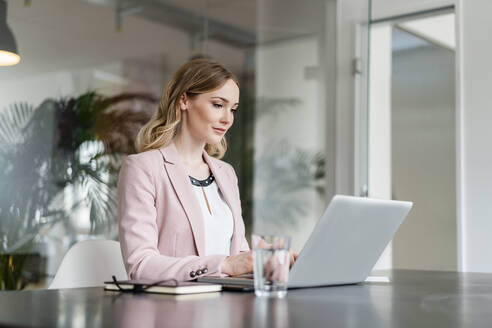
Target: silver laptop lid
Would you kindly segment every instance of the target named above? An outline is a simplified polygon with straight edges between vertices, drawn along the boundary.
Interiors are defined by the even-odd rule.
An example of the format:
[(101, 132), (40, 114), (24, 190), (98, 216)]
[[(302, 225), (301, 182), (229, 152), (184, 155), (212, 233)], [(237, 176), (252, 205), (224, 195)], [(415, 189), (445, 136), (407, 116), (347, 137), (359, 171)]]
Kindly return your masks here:
[(412, 202), (384, 200), (335, 195), (317, 224), (290, 271), (288, 287), (305, 287), (356, 283), (364, 281), (412, 207)]

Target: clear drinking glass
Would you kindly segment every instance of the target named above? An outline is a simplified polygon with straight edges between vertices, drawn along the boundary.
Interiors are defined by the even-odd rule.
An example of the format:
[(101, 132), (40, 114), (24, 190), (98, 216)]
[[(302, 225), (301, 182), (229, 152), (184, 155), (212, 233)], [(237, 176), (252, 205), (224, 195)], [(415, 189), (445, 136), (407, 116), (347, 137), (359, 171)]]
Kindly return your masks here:
[(253, 234), (252, 237), (253, 255), (254, 267), (254, 275), (255, 295), (263, 297), (284, 297), (287, 292), (287, 285), (289, 269), (289, 259), (290, 237), (286, 236), (263, 235)]

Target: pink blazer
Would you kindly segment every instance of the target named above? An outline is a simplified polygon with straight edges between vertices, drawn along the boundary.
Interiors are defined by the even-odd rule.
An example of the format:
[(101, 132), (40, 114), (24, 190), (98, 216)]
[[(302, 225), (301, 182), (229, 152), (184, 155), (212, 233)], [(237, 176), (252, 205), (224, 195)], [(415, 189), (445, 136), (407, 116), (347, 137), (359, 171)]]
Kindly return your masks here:
[[(203, 219), (200, 206), (192, 188), (190, 181), (181, 162), (175, 145), (172, 143), (167, 147), (127, 156), (123, 162), (119, 175), (118, 195), (119, 238), (126, 271), (131, 279), (141, 279), (162, 280), (174, 278), (180, 281), (190, 280), (200, 275), (220, 275), (219, 267), (227, 255), (212, 255), (204, 256), (205, 246)], [(234, 227), (230, 250), (231, 255), (250, 250), (245, 236), (245, 229), (241, 213), (241, 206), (236, 174), (230, 164), (210, 156), (204, 151), (204, 158), (213, 174), (216, 182), (232, 212), (234, 221)]]

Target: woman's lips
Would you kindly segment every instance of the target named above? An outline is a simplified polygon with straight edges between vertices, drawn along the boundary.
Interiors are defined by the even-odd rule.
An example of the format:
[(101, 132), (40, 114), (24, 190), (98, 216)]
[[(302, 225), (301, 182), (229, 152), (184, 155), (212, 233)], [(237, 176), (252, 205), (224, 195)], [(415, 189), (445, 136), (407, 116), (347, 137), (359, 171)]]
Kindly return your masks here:
[(213, 128), (215, 132), (221, 135), (225, 133), (226, 131), (225, 129), (215, 128)]

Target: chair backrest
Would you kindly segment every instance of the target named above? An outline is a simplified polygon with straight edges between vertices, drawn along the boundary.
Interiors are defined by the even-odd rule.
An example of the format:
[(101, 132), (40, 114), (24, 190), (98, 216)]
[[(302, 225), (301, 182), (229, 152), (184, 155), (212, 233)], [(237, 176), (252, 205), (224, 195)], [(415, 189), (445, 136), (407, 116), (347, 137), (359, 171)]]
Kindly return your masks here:
[(50, 286), (49, 289), (70, 288), (91, 287), (104, 286), (104, 281), (111, 280), (111, 276), (115, 275), (118, 280), (126, 280), (127, 276), (122, 257), (119, 242), (111, 240), (90, 240), (77, 243), (71, 247), (64, 257)]

